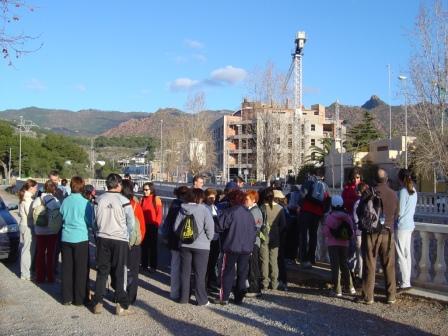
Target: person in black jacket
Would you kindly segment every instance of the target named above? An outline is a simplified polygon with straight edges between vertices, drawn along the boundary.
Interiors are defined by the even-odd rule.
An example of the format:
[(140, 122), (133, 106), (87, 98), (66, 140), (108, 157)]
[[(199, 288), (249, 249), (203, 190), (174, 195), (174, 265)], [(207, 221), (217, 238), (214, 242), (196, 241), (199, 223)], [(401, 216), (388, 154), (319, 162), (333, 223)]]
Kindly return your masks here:
[(241, 304), (247, 291), (246, 287), (246, 283), (248, 275), (249, 259), (255, 242), (256, 234), (256, 227), (254, 218), (250, 211), (244, 206), (246, 195), (242, 190), (235, 190), (227, 194), (231, 207), (222, 211), (215, 229), (220, 235), (222, 245), (223, 261), (221, 276), (221, 286), (219, 299), (219, 303), (223, 305), (227, 304), (229, 299), (230, 294), (235, 276), (235, 263), (237, 266), (237, 282), (236, 289), (234, 293), (235, 303)]
[(177, 216), (181, 208), (181, 205), (184, 201), (184, 195), (188, 192), (189, 188), (185, 186), (180, 186), (174, 190), (174, 194), (177, 198), (173, 200), (161, 228), (161, 234), (163, 238), (163, 241), (171, 251), (171, 256), (170, 289), (170, 298), (176, 301), (180, 298), (180, 267), (181, 265), (179, 247), (179, 239), (174, 230), (174, 224)]

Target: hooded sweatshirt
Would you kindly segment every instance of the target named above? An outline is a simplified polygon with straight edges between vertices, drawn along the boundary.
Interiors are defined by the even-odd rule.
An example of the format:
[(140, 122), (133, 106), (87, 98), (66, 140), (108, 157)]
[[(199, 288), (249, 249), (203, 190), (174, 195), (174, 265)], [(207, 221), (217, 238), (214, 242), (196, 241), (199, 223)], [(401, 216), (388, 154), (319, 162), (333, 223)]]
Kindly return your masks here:
[(349, 247), (349, 240), (340, 240), (335, 238), (331, 233), (331, 229), (335, 229), (345, 220), (350, 226), (352, 230), (353, 235), (353, 222), (350, 215), (342, 211), (332, 211), (329, 216), (327, 216), (323, 230), (323, 233), (326, 239), (327, 246), (338, 246)]
[(256, 223), (254, 217), (250, 211), (250, 210), (243, 206), (237, 205), (224, 210), (219, 216), (217, 227), (217, 230), (220, 234), (223, 251), (229, 253), (248, 254), (252, 253), (255, 242), (256, 234)]
[(214, 227), (214, 222), (210, 211), (203, 204), (191, 203), (185, 203), (181, 205), (181, 208), (176, 218), (174, 226), (174, 230), (176, 233), (184, 218), (188, 215), (193, 215), (197, 225), (199, 232), (197, 239), (191, 244), (181, 244), (181, 247), (206, 250), (210, 250), (210, 242), (213, 238), (215, 232)]

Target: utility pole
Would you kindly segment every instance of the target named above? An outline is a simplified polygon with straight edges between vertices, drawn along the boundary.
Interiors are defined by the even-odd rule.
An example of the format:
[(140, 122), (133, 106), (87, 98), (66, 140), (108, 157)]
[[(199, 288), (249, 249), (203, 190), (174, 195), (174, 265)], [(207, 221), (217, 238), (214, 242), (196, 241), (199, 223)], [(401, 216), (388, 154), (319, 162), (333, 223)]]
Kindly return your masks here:
[(8, 171), (8, 183), (10, 186), (11, 182), (11, 157), (12, 151), (10, 146), (9, 150), (9, 154)]
[(391, 68), (390, 64), (387, 65), (388, 69), (388, 85), (389, 111), (389, 150), (390, 150), (392, 134), (392, 121), (391, 98)]
[(340, 121), (339, 102), (340, 101), (336, 100), (335, 113), (336, 122), (335, 124), (337, 131), (337, 137), (336, 141), (339, 140), (340, 142), (340, 189), (343, 190), (344, 177), (343, 156), (343, 148), (342, 129), (342, 125)]
[(22, 132), (24, 132), (28, 133), (32, 127), (39, 127), (33, 121), (29, 120), (24, 120), (22, 115), (21, 117), (20, 115), (20, 121), (18, 125), (17, 126), (19, 130), (19, 171), (18, 176), (19, 180), (21, 178), (22, 160)]
[(91, 148), (90, 146), (91, 154), (91, 171), (92, 179), (96, 178), (95, 177), (95, 151), (94, 142), (94, 138), (91, 138)]

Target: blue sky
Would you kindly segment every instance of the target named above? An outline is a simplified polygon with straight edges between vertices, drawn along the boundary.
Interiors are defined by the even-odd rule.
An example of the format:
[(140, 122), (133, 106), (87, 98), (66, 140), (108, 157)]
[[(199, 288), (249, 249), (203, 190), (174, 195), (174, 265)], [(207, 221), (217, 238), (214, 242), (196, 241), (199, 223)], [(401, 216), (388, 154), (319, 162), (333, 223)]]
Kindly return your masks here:
[(388, 101), (388, 84), (387, 63), (392, 66), (392, 105), (401, 103), (396, 75), (407, 70), (411, 49), (410, 35), (421, 1), (411, 0), (324, 0), (320, 1), (278, 0), (234, 0), (212, 1), (208, 0), (122, 1), (49, 1), (29, 0), (37, 8), (31, 13), (21, 13), (21, 19), (11, 27), (39, 37), (31, 46), (44, 43), (40, 50), (15, 60), (12, 68), (0, 62), (0, 110), (33, 106), (77, 110), (91, 108), (110, 110), (151, 112), (164, 107), (184, 108), (188, 96), (199, 90), (205, 91), (207, 109), (237, 109), (248, 90), (244, 80), (255, 68), (263, 68), (269, 60), (280, 70), (286, 72), (289, 68), (296, 30), (306, 31), (308, 40), (306, 44), (303, 65), (304, 102), (306, 106), (317, 103), (328, 105), (338, 98), (343, 104), (362, 105), (373, 93)]

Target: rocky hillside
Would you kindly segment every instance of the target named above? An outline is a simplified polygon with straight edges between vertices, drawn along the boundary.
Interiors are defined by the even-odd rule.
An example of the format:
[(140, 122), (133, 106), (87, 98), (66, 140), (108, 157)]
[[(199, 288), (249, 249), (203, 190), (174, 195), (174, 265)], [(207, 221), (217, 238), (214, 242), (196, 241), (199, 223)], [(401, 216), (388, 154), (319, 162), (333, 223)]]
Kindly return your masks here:
[[(138, 119), (132, 119), (122, 123), (116, 127), (105, 132), (101, 135), (112, 137), (136, 135), (141, 136), (147, 135), (153, 137), (160, 137), (161, 121), (163, 119), (163, 130), (164, 134), (169, 134), (174, 131), (179, 131), (185, 123), (186, 119), (191, 117), (191, 114), (183, 112), (177, 109), (165, 108), (150, 114), (146, 118)], [(211, 125), (216, 120), (223, 116), (223, 115), (232, 113), (232, 111), (226, 110), (221, 110), (217, 111), (205, 111), (200, 113), (201, 120), (207, 125)]]
[[(358, 106), (352, 106), (339, 103), (339, 109), (341, 118), (344, 120), (347, 127), (358, 124), (362, 120), (363, 114), (365, 110), (374, 115), (376, 125), (383, 134), (388, 134), (389, 130), (389, 105), (385, 103), (377, 96), (374, 95), (360, 107)], [(404, 106), (392, 106), (392, 130), (393, 136), (404, 132)], [(326, 108), (327, 116), (329, 119), (333, 116), (336, 104), (334, 103)], [(409, 129), (411, 130), (414, 123), (413, 117), (410, 113), (408, 117)]]

